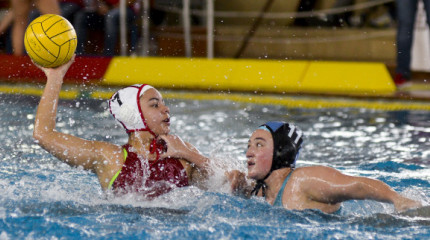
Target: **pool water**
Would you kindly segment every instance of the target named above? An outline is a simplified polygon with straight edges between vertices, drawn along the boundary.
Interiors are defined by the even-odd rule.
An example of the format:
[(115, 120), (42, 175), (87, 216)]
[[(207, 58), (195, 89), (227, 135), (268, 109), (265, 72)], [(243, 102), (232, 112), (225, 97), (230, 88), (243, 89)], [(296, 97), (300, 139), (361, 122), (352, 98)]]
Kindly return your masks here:
[[(217, 167), (208, 184), (208, 190), (191, 187), (177, 189), (152, 201), (142, 201), (133, 196), (118, 198), (103, 193), (94, 174), (77, 168), (72, 168), (56, 159), (38, 146), (32, 138), (34, 118), (39, 97), (0, 94), (0, 240), (9, 239), (430, 239), (430, 210), (426, 208), (404, 214), (395, 213), (393, 205), (371, 201), (349, 201), (344, 203), (339, 214), (325, 214), (317, 210), (291, 211), (272, 207), (259, 198), (246, 199), (229, 194), (228, 187), (223, 180), (223, 171), (234, 169), (246, 170), (245, 151), (249, 136), (258, 125), (270, 120), (282, 120), (296, 123), (304, 131), (306, 138), (297, 167), (320, 164), (336, 168), (347, 174), (370, 177), (381, 180), (408, 197), (419, 200), (426, 206), (430, 201), (430, 111), (379, 111), (363, 109), (288, 109), (280, 106), (258, 105), (225, 101), (200, 101), (167, 99), (171, 112), (172, 133), (176, 134), (194, 145), (213, 160)], [(127, 136), (122, 128), (116, 124), (106, 109), (106, 100), (60, 100), (57, 130), (88, 139), (107, 141), (118, 144), (126, 144)]]

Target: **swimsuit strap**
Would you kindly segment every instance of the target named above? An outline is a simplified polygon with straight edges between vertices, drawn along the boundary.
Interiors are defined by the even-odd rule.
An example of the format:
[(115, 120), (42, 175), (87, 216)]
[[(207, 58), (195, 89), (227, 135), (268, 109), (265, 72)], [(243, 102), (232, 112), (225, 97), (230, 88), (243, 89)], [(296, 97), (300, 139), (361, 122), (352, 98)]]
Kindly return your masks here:
[[(108, 189), (112, 189), (113, 184), (121, 172), (122, 168), (121, 166), (121, 169), (117, 171), (117, 172), (112, 178), (109, 183), (108, 188)], [(123, 147), (123, 156), (126, 161), (128, 156), (128, 152), (126, 148), (127, 147)]]
[(273, 206), (283, 206), (282, 201), (282, 197), (286, 184), (288, 181), (290, 177), (292, 172), (293, 172), (293, 170), (292, 168), (289, 174), (288, 174), (283, 183), (281, 188), (278, 193), (274, 203)]

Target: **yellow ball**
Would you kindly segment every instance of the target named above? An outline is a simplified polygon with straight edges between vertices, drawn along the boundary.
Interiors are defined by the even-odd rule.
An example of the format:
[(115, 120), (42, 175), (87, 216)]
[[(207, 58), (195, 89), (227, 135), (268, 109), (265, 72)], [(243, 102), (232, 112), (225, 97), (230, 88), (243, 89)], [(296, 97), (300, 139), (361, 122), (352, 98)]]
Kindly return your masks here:
[(58, 15), (52, 14), (46, 14), (37, 18), (30, 23), (25, 32), (24, 43), (27, 53), (35, 63), (41, 66), (49, 68), (55, 68), (68, 62), (72, 57), (76, 49), (77, 43), (77, 38), (75, 30), (70, 22), (66, 19)]

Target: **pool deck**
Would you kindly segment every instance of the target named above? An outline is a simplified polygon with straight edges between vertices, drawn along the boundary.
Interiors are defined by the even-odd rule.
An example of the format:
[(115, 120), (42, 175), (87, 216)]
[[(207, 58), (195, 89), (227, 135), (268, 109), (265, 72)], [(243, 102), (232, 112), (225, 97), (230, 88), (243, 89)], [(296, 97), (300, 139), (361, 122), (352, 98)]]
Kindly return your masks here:
[(413, 72), (411, 81), (401, 86), (398, 86), (395, 95), (396, 98), (406, 99), (419, 100), (430, 101), (430, 72)]
[(396, 98), (403, 99), (419, 100), (430, 101), (430, 82), (425, 81), (425, 79), (412, 79), (411, 82), (398, 87), (394, 97)]

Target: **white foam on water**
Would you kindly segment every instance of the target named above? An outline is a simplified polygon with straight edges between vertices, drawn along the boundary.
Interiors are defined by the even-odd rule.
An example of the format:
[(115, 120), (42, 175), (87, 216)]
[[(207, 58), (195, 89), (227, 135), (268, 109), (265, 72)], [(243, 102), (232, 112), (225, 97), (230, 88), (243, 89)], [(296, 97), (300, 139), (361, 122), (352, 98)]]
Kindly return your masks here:
[(6, 210), (4, 207), (0, 207), (0, 219), (5, 219), (7, 217)]
[[(27, 116), (36, 110), (13, 110), (15, 115), (8, 109), (0, 113), (2, 138), (0, 146), (0, 162), (3, 167), (0, 172), (4, 178), (0, 178), (0, 221), (13, 221), (36, 215), (45, 218), (49, 227), (59, 223), (87, 236), (99, 236), (119, 230), (111, 228), (110, 223), (134, 214), (133, 207), (174, 209), (185, 210), (185, 215), (173, 216), (173, 221), (185, 219), (182, 227), (177, 227), (176, 222), (170, 223), (169, 214), (162, 214), (158, 218), (144, 215), (121, 222), (122, 235), (113, 235), (113, 238), (132, 237), (126, 233), (140, 234), (147, 225), (171, 225), (175, 227), (156, 229), (155, 239), (186, 231), (193, 236), (192, 230), (217, 234), (218, 239), (229, 239), (234, 231), (241, 231), (242, 227), (256, 226), (257, 237), (267, 236), (272, 238), (285, 237), (285, 233), (304, 232), (299, 238), (310, 238), (323, 235), (329, 238), (370, 238), (392, 236), (389, 231), (400, 232), (397, 238), (411, 234), (410, 227), (423, 231), (427, 229), (412, 220), (407, 220), (408, 228), (397, 227), (397, 222), (386, 224), (391, 227), (381, 230), (367, 224), (368, 218), (377, 224), (382, 224), (378, 219), (378, 213), (387, 214), (390, 220), (394, 211), (393, 205), (372, 201), (348, 201), (342, 207), (341, 221), (337, 221), (337, 217), (325, 219), (305, 212), (286, 211), (281, 213), (281, 209), (265, 208), (267, 204), (262, 198), (242, 199), (230, 195), (230, 187), (225, 178), (225, 172), (236, 169), (247, 173), (245, 153), (248, 139), (254, 128), (269, 120), (282, 120), (295, 122), (303, 129), (307, 138), (298, 163), (298, 167), (306, 165), (324, 165), (340, 168), (344, 173), (385, 179), (403, 191), (403, 195), (429, 203), (429, 197), (426, 182), (430, 181), (428, 168), (413, 170), (397, 167), (400, 172), (387, 169), (361, 169), (360, 164), (377, 163), (387, 161), (402, 163), (410, 159), (424, 166), (429, 155), (425, 134), (429, 132), (429, 127), (418, 128), (418, 123), (428, 127), (428, 116), (420, 113), (407, 113), (416, 118), (413, 127), (398, 127), (389, 113), (364, 110), (320, 110), (286, 109), (274, 106), (263, 106), (229, 102), (179, 101), (172, 118), (172, 132), (194, 145), (211, 159), (212, 171), (202, 189), (195, 186), (176, 189), (153, 200), (147, 200), (135, 194), (120, 196), (110, 196), (102, 191), (95, 174), (62, 164), (39, 147), (35, 147), (29, 127), (33, 122), (33, 117), (28, 117), (16, 124), (8, 116)], [(128, 141), (123, 129), (118, 128), (107, 112), (83, 107), (69, 108), (64, 104), (59, 107), (59, 131), (72, 133), (84, 138), (107, 141), (120, 145)], [(27, 230), (18, 228), (17, 232), (27, 235), (26, 239), (34, 239), (46, 229)], [(402, 185), (403, 180), (419, 180), (424, 182), (421, 188), (419, 181), (416, 187)], [(12, 238), (15, 233), (0, 230), (0, 240)], [(117, 209), (114, 205), (131, 206), (132, 214)], [(27, 203), (42, 207), (44, 211), (28, 209)], [(91, 223), (102, 227), (99, 233), (92, 229)], [(278, 226), (278, 220), (287, 218), (285, 226)], [(80, 215), (72, 218), (65, 217), (69, 212)], [(203, 220), (199, 223), (185, 220), (195, 218)], [(80, 214), (81, 208), (89, 209), (88, 213)], [(299, 221), (287, 219), (299, 215)], [(90, 221), (89, 227), (81, 225)], [(4, 204), (13, 208), (7, 210)], [(373, 230), (366, 232), (363, 228)], [(248, 235), (234, 236), (240, 238)]]
[(10, 240), (10, 238), (9, 238), (7, 233), (3, 231), (2, 231), (0, 235), (0, 240)]

